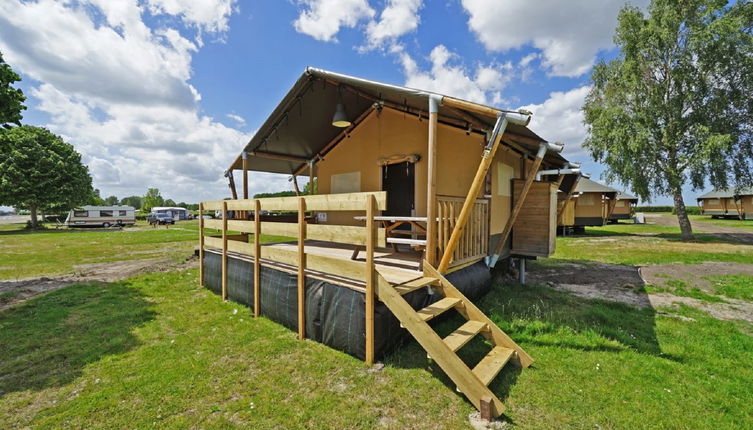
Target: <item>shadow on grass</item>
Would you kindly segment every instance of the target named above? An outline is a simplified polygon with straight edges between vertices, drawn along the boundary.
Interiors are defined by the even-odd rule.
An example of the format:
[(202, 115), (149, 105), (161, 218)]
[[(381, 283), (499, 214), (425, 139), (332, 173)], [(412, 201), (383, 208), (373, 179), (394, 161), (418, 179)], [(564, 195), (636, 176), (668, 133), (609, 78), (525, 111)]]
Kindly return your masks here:
[(60, 386), (70, 382), (81, 375), (83, 368), (107, 355), (123, 353), (137, 346), (140, 341), (132, 334), (133, 329), (153, 319), (156, 315), (149, 302), (126, 282), (107, 283), (75, 284), (30, 300), (22, 304), (0, 312), (0, 367), (0, 398), (13, 391), (38, 390), (53, 386)]
[(579, 238), (602, 237), (630, 237), (641, 238), (652, 237), (664, 239), (671, 241), (690, 243), (714, 243), (743, 244), (753, 242), (753, 233), (748, 233), (743, 231), (739, 233), (694, 233), (694, 239), (689, 241), (681, 239), (680, 233), (654, 233), (650, 232), (640, 233), (590, 229), (586, 229), (585, 233), (567, 235), (565, 238)]
[[(538, 285), (500, 284), (493, 287), (491, 292), (475, 303), (495, 323), (525, 349), (531, 345), (550, 346), (583, 351), (602, 351), (618, 353), (633, 351), (674, 361), (681, 362), (682, 358), (662, 353), (655, 331), (655, 321), (656, 311), (650, 307), (638, 308), (619, 303), (600, 300), (580, 298), (569, 293)], [(404, 346), (385, 359), (386, 363), (396, 367), (426, 369), (451, 389), (456, 388), (452, 382), (436, 364), (429, 360), (421, 347), (409, 337)], [(490, 385), (490, 389), (504, 402), (522, 370), (517, 366), (506, 365)], [(490, 345), (480, 335), (459, 351), (459, 355), (471, 369), (490, 351)], [(433, 326), (441, 337), (446, 336), (466, 320), (455, 314)], [(648, 295), (643, 289), (634, 294)]]

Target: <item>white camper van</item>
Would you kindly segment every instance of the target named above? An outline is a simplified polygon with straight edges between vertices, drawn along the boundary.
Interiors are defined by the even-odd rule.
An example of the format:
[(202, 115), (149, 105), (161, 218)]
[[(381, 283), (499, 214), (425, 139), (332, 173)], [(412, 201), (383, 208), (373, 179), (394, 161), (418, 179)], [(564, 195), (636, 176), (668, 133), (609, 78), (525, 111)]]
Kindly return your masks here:
[(90, 226), (104, 227), (130, 225), (135, 224), (135, 209), (130, 206), (84, 206), (70, 211), (64, 225), (71, 227), (92, 227)]

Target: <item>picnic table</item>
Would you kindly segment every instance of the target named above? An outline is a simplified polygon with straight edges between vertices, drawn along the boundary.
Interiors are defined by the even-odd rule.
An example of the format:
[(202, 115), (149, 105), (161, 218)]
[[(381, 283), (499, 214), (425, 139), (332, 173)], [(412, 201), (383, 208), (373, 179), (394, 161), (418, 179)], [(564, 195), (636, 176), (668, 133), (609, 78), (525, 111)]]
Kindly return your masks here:
[[(382, 223), (385, 230), (385, 234), (387, 243), (391, 244), (395, 253), (399, 252), (397, 246), (399, 244), (404, 244), (424, 250), (426, 243), (426, 227), (419, 223), (426, 223), (428, 217), (392, 216), (375, 216), (373, 219)], [(365, 247), (357, 245), (351, 258), (353, 260), (357, 259), (358, 254)], [(412, 230), (403, 230), (397, 228), (404, 225), (410, 225)], [(360, 221), (365, 221), (367, 216), (357, 216), (353, 218)], [(424, 239), (414, 239), (413, 236), (424, 236)], [(395, 237), (400, 235), (410, 236), (410, 238)]]

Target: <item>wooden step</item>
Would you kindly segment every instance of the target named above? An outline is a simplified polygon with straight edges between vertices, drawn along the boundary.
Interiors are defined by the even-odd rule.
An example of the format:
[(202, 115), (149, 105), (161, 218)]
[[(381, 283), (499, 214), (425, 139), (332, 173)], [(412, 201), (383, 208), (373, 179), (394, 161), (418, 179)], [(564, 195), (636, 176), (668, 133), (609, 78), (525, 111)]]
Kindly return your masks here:
[(476, 336), (481, 331), (487, 327), (486, 323), (470, 320), (472, 321), (468, 321), (452, 333), (443, 339), (445, 343), (452, 351), (456, 351), (459, 349)]
[(488, 386), (490, 383), (504, 366), (512, 357), (515, 351), (513, 349), (499, 346), (495, 346), (473, 369), (472, 372), (480, 379), (483, 384)]
[(436, 278), (428, 277), (422, 277), (417, 279), (412, 280), (399, 285), (394, 286), (394, 288), (399, 294), (403, 295), (435, 283), (437, 280)]
[(422, 309), (417, 312), (418, 316), (424, 321), (428, 321), (433, 318), (452, 308), (462, 301), (457, 298), (452, 298), (446, 297)]

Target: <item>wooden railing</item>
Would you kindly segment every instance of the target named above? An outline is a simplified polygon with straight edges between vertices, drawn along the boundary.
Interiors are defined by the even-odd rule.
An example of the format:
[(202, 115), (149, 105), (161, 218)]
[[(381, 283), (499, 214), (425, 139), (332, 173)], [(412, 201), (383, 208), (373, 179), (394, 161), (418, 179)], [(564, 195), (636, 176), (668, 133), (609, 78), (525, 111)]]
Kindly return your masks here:
[[(382, 210), (386, 210), (386, 192), (374, 192), (293, 197), (266, 198), (251, 200), (232, 200), (201, 202), (200, 207), (200, 216), (206, 211), (222, 211), (223, 219), (200, 219), (200, 282), (204, 286), (204, 250), (212, 248), (219, 250), (222, 256), (221, 293), (224, 300), (228, 298), (228, 273), (227, 266), (228, 252), (252, 256), (254, 261), (253, 300), (253, 311), (255, 316), (260, 316), (260, 271), (263, 260), (297, 267), (298, 277), (298, 332), (300, 340), (305, 337), (305, 285), (306, 271), (316, 271), (365, 282), (366, 306), (366, 361), (371, 364), (374, 358), (374, 305), (376, 278), (374, 255), (375, 247), (386, 247), (385, 229), (378, 228), (373, 219)], [(305, 240), (317, 240), (365, 247), (366, 262), (346, 260), (306, 252)], [(366, 227), (310, 224), (306, 219), (306, 211), (363, 211), (366, 216)], [(298, 222), (264, 222), (261, 216), (254, 216), (252, 220), (228, 219), (228, 211), (260, 214), (264, 211), (277, 211), (296, 212)], [(298, 244), (297, 251), (271, 246), (261, 246), (261, 234), (295, 237)], [(206, 236), (206, 228), (221, 230), (221, 236)], [(230, 231), (241, 232), (237, 235), (229, 235)]]
[[(453, 254), (450, 267), (470, 262), (487, 256), (489, 244), (489, 204), (487, 199), (477, 199), (473, 206), (471, 214), (458, 244)], [(438, 246), (439, 256), (444, 253), (465, 199), (461, 197), (437, 195), (437, 216), (438, 222), (437, 226)]]

